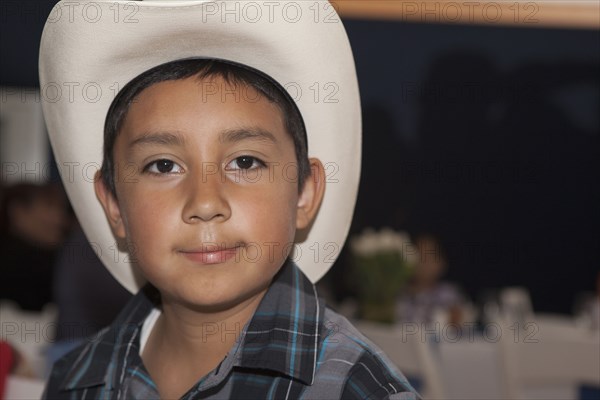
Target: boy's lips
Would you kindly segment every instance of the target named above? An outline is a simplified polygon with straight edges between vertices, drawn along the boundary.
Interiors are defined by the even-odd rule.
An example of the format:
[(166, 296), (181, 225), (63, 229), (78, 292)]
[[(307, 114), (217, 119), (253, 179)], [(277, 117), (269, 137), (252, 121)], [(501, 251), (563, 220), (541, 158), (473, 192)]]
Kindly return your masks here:
[(232, 245), (213, 245), (201, 246), (197, 248), (183, 249), (178, 251), (187, 258), (196, 263), (207, 264), (217, 264), (225, 262), (236, 256), (241, 248), (242, 248), (244, 244), (239, 243)]

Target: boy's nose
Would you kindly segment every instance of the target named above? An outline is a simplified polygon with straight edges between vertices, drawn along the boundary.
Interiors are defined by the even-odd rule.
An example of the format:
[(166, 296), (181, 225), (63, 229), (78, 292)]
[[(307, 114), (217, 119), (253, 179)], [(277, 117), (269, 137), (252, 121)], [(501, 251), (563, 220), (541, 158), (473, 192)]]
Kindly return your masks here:
[(228, 220), (231, 214), (231, 210), (229, 205), (224, 196), (224, 188), (225, 182), (220, 173), (214, 174), (201, 174), (190, 179), (187, 197), (182, 216), (185, 223), (196, 223), (201, 221), (222, 220)]

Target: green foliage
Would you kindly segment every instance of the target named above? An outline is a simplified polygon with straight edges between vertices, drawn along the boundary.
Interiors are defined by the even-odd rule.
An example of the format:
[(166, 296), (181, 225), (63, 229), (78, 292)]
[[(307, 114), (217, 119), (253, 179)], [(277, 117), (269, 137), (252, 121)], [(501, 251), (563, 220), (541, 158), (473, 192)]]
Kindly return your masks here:
[(380, 303), (393, 302), (412, 275), (414, 271), (414, 267), (405, 260), (400, 252), (391, 251), (382, 251), (366, 256), (358, 255), (354, 255), (354, 274), (359, 286), (360, 301), (375, 304)]

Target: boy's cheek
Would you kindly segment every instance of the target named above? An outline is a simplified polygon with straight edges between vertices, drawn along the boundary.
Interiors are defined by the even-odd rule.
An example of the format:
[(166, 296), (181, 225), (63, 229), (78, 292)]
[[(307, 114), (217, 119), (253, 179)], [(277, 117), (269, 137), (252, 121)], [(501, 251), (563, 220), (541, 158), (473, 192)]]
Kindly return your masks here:
[(294, 185), (297, 187), (298, 183), (298, 164), (294, 161), (287, 162), (277, 162), (269, 164), (269, 182), (281, 182)]

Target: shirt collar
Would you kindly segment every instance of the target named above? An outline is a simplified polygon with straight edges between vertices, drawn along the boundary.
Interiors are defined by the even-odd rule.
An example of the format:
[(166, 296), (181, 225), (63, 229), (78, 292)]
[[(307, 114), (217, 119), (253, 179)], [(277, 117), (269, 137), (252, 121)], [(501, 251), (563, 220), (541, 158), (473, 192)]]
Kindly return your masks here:
[[(315, 287), (293, 262), (288, 261), (280, 269), (245, 330), (240, 351), (241, 357), (237, 365), (246, 368), (268, 369), (299, 380), (308, 385), (313, 384), (316, 368), (319, 340), (322, 328), (324, 306), (317, 296)], [(69, 370), (60, 389), (69, 390), (105, 385), (107, 390), (112, 390), (111, 368), (121, 363), (117, 358), (123, 354), (119, 349), (126, 344), (134, 345), (131, 351), (137, 351), (141, 326), (147, 316), (156, 304), (156, 291), (150, 286), (146, 286), (133, 297), (111, 326), (98, 334), (98, 339), (91, 339), (84, 348)]]
[(61, 390), (70, 390), (105, 385), (107, 390), (111, 390), (114, 382), (110, 378), (111, 368), (119, 364), (118, 359), (123, 354), (122, 350), (123, 346), (130, 345), (136, 348), (130, 351), (137, 351), (141, 326), (146, 317), (156, 305), (158, 300), (158, 293), (152, 286), (146, 285), (130, 300), (111, 325), (99, 332), (93, 337), (87, 339), (87, 343), (80, 352), (77, 358), (69, 369), (61, 386)]
[(242, 348), (240, 365), (243, 367), (267, 369), (282, 373), (310, 385), (314, 380), (324, 308), (322, 301), (318, 299), (315, 287), (295, 264), (290, 261), (283, 266), (274, 279), (251, 320), (246, 331)]

